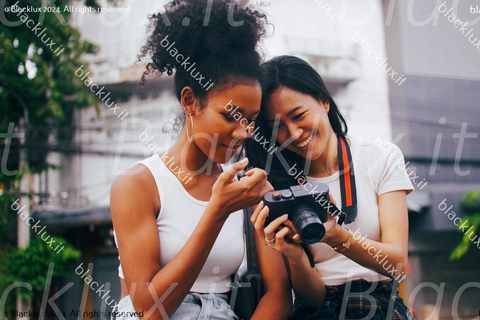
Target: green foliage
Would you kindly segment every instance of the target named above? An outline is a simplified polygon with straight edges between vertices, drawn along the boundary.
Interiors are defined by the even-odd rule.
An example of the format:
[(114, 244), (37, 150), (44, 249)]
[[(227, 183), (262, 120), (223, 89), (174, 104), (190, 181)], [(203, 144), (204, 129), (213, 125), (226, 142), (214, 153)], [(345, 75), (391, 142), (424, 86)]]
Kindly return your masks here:
[(461, 204), (460, 203), (462, 210), (463, 210), (470, 213), (480, 213), (480, 190), (476, 190), (466, 193), (462, 199)]
[(24, 249), (13, 248), (9, 251), (0, 253), (0, 273), (5, 282), (9, 283), (22, 282), (29, 283), (33, 288), (32, 292), (23, 289), (20, 291), (22, 296), (31, 297), (36, 293), (40, 292), (44, 289), (47, 278), (49, 264), (54, 263), (53, 277), (65, 277), (73, 275), (73, 270), (69, 268), (69, 262), (80, 259), (81, 253), (64, 239), (60, 237), (53, 237), (55, 244), (60, 244), (65, 245), (65, 249), (58, 253), (39, 237), (36, 236), (32, 238), (28, 247)]
[[(3, 306), (0, 306), (0, 311), (1, 311), (3, 307), (3, 310), (12, 310), (16, 308), (16, 302), (15, 295), (10, 293), (7, 297), (6, 301), (4, 306)], [(6, 280), (0, 272), (0, 293), (2, 293), (3, 294), (10, 284)], [(5, 314), (0, 314), (0, 319), (9, 319), (3, 315)]]
[(17, 223), (17, 216), (15, 212), (11, 208), (12, 203), (16, 200), (13, 196), (5, 195), (0, 195), (0, 251), (9, 248), (9, 246), (15, 243), (15, 238)]
[[(99, 105), (94, 95), (75, 75), (75, 71), (83, 64), (86, 70), (89, 66), (81, 59), (84, 54), (95, 54), (98, 50), (98, 46), (82, 40), (78, 31), (67, 23), (70, 17), (68, 10), (63, 10), (64, 6), (68, 4), (69, 0), (56, 0), (55, 5), (61, 9), (59, 13), (46, 12), (28, 12), (20, 15), (14, 12), (5, 12), (5, 19), (9, 24), (0, 23), (0, 109), (0, 126), (5, 127), (11, 122), (17, 123), (28, 114), (28, 129), (26, 139), (28, 145), (36, 148), (28, 153), (29, 168), (32, 172), (37, 173), (45, 169), (45, 161), (48, 151), (47, 146), (52, 137), (61, 140), (70, 141), (73, 135), (73, 131), (70, 127), (72, 123), (74, 109)], [(17, 5), (22, 8), (31, 7), (42, 7), (42, 1), (30, 0), (20, 0)], [(32, 23), (28, 26), (19, 19), (23, 17), (34, 21), (34, 25), (42, 23), (40, 30), (46, 29), (40, 37), (40, 32), (34, 33)], [(4, 7), (10, 7), (18, 1), (7, 0)], [(50, 41), (56, 43), (49, 48)], [(60, 55), (61, 48), (65, 49)]]
[(462, 240), (453, 251), (450, 255), (449, 260), (457, 260), (464, 256), (467, 252), (472, 242), (469, 238), (469, 236), (474, 239), (474, 235), (477, 234), (477, 229), (479, 232), (480, 220), (480, 190), (475, 190), (466, 193), (463, 197), (460, 204), (461, 208), (465, 211), (474, 214), (463, 219), (468, 219), (468, 225), (473, 226), (472, 230), (468, 233), (464, 234)]

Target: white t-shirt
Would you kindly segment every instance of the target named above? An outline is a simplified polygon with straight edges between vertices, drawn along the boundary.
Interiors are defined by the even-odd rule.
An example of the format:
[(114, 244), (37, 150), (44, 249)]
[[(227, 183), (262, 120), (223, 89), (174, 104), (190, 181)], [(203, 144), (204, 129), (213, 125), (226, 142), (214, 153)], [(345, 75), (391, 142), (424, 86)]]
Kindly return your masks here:
[[(399, 190), (406, 190), (408, 194), (414, 189), (407, 174), (402, 152), (396, 145), (389, 143), (379, 146), (372, 142), (362, 142), (349, 138), (356, 183), (358, 214), (356, 220), (345, 226), (352, 232), (358, 231), (368, 239), (381, 242), (381, 235), (378, 206), (378, 196), (388, 192)], [(324, 243), (317, 243), (309, 246), (316, 263), (316, 268), (326, 285), (340, 285), (348, 281), (363, 279), (371, 282), (387, 280), (388, 278), (362, 266), (345, 256), (332, 250), (330, 246)], [(320, 178), (307, 177), (307, 182), (314, 183), (324, 183), (329, 186), (331, 194), (336, 202), (338, 208), (341, 209), (341, 196), (339, 175), (338, 171), (331, 176)]]

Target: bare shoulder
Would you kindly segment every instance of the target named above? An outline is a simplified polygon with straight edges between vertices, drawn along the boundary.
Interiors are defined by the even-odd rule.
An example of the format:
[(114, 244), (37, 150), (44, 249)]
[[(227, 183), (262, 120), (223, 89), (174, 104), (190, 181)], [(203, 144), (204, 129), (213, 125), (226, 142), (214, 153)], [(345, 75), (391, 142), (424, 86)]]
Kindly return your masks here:
[(138, 164), (121, 173), (120, 175), (116, 177), (112, 185), (110, 195), (110, 202), (112, 217), (113, 218), (124, 212), (128, 212), (133, 210), (136, 212), (147, 212), (145, 213), (158, 212), (160, 209), (160, 201), (155, 180), (149, 170), (145, 166)]

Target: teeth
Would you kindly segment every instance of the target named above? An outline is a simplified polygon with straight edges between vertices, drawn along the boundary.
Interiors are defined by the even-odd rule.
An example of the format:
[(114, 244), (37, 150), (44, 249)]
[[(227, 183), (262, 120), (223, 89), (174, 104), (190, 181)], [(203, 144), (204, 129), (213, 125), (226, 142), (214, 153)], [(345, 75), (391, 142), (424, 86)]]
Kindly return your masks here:
[(311, 134), (304, 142), (297, 144), (297, 147), (302, 148), (306, 146), (312, 141), (313, 137)]

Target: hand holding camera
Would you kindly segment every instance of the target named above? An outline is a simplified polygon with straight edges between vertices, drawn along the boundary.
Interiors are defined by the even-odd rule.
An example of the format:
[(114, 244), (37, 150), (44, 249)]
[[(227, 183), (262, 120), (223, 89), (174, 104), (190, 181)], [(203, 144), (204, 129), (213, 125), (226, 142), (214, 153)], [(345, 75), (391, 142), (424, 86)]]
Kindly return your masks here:
[(325, 235), (326, 229), (324, 224), (328, 219), (329, 213), (335, 217), (344, 214), (337, 208), (329, 195), (329, 189), (328, 185), (321, 183), (314, 184), (308, 183), (304, 185), (294, 186), (287, 189), (269, 192), (265, 194), (264, 199), (265, 203), (270, 209), (270, 214), (266, 222), (267, 225), (281, 215), (287, 213), (299, 235), (303, 243), (310, 244), (320, 242)]
[(251, 220), (255, 227), (257, 233), (264, 243), (278, 251), (289, 259), (298, 260), (303, 256), (303, 249), (300, 244), (301, 242), (300, 238), (292, 222), (288, 218), (287, 213), (276, 218), (266, 226), (265, 225), (269, 215), (269, 209), (262, 200), (252, 215)]
[(337, 216), (342, 217), (343, 213), (335, 206), (335, 202), (329, 193), (329, 188), (326, 184), (320, 183), (289, 187), (291, 188), (282, 190), (272, 191), (265, 194), (264, 199), (257, 207), (252, 216), (252, 222), (254, 223), (256, 231), (268, 246), (280, 251), (283, 255), (290, 259), (298, 259), (303, 255), (304, 249), (300, 244), (311, 244), (329, 239), (326, 235), (331, 229), (337, 226)]

